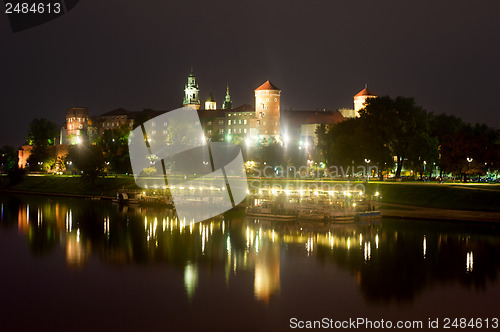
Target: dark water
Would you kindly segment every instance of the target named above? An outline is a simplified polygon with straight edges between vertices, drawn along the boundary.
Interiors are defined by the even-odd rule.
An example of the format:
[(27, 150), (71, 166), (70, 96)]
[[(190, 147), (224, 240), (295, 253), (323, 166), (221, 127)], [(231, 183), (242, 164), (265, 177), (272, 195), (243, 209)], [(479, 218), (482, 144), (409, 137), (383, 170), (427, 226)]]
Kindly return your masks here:
[(192, 225), (181, 225), (168, 210), (119, 207), (110, 202), (30, 196), (4, 196), (0, 197), (1, 208), (0, 229), (0, 330), (113, 330), (210, 331), (221, 330), (248, 331), (287, 330), (292, 316), (302, 320), (319, 320), (325, 317), (340, 320), (362, 317), (374, 320), (422, 320), (427, 324), (428, 318), (499, 318), (500, 288), (498, 277), (500, 266), (500, 231), (498, 226), (393, 220), (361, 225), (326, 225), (315, 222), (275, 222), (247, 219), (242, 211), (231, 212), (219, 219)]

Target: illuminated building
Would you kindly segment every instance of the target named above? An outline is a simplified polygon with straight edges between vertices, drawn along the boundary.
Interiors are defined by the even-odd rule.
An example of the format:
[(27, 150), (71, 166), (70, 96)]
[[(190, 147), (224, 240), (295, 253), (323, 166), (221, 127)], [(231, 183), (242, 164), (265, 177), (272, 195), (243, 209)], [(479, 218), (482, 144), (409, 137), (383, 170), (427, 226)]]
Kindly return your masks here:
[(184, 91), (185, 93), (183, 101), (183, 106), (193, 106), (198, 110), (200, 109), (199, 90), (197, 82), (196, 84), (196, 79), (192, 68), (191, 72), (188, 77), (188, 81), (185, 87)]
[(357, 118), (359, 115), (359, 110), (363, 109), (365, 105), (364, 105), (367, 99), (371, 98), (375, 98), (378, 96), (366, 88), (368, 87), (365, 84), (365, 88), (359, 92), (359, 93), (354, 96), (354, 110)]
[(215, 98), (213, 96), (211, 92), (209, 96), (209, 97), (205, 102), (205, 110), (215, 110), (217, 109), (216, 104)]
[(278, 138), (280, 134), (280, 96), (281, 90), (274, 85), (269, 81), (267, 81), (256, 89), (255, 90), (255, 111), (257, 135), (261, 136)]

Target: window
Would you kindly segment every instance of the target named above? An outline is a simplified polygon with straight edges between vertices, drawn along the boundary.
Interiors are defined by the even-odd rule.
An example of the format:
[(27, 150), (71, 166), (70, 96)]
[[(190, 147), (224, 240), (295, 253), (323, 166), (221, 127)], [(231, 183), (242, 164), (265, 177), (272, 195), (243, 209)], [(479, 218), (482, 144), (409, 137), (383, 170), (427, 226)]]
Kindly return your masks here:
[(247, 120), (245, 118), (244, 123), (245, 124), (247, 124)]
[(207, 124), (209, 126), (213, 125), (212, 124), (212, 121), (208, 121)]
[(238, 129), (238, 133), (241, 133), (241, 129)]
[(269, 90), (266, 90), (266, 94), (269, 94)]
[(168, 125), (168, 122), (164, 122), (163, 125), (165, 127), (169, 126)]
[(228, 120), (228, 125), (231, 125), (231, 120)]
[(239, 124), (242, 124), (241, 118), (239, 121)]
[(167, 135), (167, 130), (163, 130), (163, 135)]
[(261, 110), (264, 110), (265, 108), (265, 106), (262, 102), (261, 106)]
[(247, 129), (245, 127), (244, 132), (245, 133), (247, 133)]
[(261, 114), (262, 118), (265, 116), (265, 112), (262, 112), (262, 116)]
[(224, 134), (224, 129), (219, 129), (219, 134), (222, 135)]
[(212, 134), (212, 130), (208, 130), (207, 132), (208, 136), (211, 136)]
[(228, 129), (228, 134), (231, 134), (231, 129)]
[(156, 135), (156, 130), (152, 130), (152, 135)]
[(224, 120), (219, 120), (219, 125), (222, 125), (220, 126), (224, 125)]
[(151, 126), (154, 127), (156, 126), (156, 123), (154, 122), (152, 122)]

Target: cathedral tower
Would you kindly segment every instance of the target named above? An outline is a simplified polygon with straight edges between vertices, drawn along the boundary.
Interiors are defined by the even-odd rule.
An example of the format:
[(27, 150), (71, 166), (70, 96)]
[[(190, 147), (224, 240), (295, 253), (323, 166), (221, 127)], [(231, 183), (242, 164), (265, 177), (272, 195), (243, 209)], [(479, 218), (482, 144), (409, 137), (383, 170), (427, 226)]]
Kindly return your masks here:
[(196, 79), (192, 68), (191, 72), (188, 77), (188, 81), (185, 87), (184, 92), (185, 90), (185, 95), (183, 101), (183, 106), (194, 106), (197, 110), (199, 109), (201, 104), (199, 98), (199, 90), (197, 82), (196, 84)]
[(229, 84), (227, 84), (227, 86), (225, 100), (223, 103), (223, 104), (222, 108), (226, 110), (232, 109), (232, 103), (230, 98), (229, 89)]

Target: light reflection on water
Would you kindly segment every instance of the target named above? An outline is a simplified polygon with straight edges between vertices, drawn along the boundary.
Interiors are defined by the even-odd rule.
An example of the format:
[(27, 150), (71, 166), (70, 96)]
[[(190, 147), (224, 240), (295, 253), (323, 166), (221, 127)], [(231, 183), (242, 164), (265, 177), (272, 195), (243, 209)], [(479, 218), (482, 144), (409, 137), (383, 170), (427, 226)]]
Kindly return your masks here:
[[(184, 299), (176, 297), (170, 299), (194, 307), (197, 301), (206, 302), (217, 300), (207, 297), (207, 290), (216, 281), (207, 281), (213, 275), (223, 274), (224, 285), (223, 292), (234, 292), (246, 299), (252, 297), (254, 302), (266, 305), (269, 309), (278, 304), (293, 312), (297, 305), (286, 301), (292, 293), (307, 300), (308, 304), (320, 312), (326, 306), (332, 310), (337, 308), (331, 298), (323, 299), (322, 292), (331, 292), (338, 299), (356, 298), (356, 308), (385, 308), (392, 303), (413, 305), (428, 294), (453, 285), (457, 292), (468, 291), (480, 296), (478, 301), (486, 308), (495, 304), (480, 295), (486, 292), (498, 292), (498, 274), (500, 266), (500, 244), (498, 228), (491, 226), (413, 222), (386, 220), (382, 222), (340, 225), (311, 222), (289, 222), (247, 219), (242, 211), (233, 211), (215, 219), (195, 224), (177, 220), (172, 211), (165, 209), (118, 206), (108, 202), (28, 196), (0, 196), (2, 208), (0, 233), (16, 228), (21, 236), (20, 241), (26, 241), (33, 257), (52, 255), (61, 247), (66, 260), (55, 262), (81, 273), (92, 268), (97, 274), (108, 266), (137, 266), (146, 272), (148, 266), (165, 266), (174, 268), (183, 281), (176, 286), (184, 288)], [(347, 273), (356, 287), (354, 291), (336, 283)], [(292, 289), (298, 285), (310, 291), (302, 296), (299, 289)], [(92, 260), (103, 264), (96, 271), (92, 264)], [(252, 293), (246, 292), (249, 285), (254, 289)], [(53, 272), (54, 278), (58, 278), (58, 270)], [(174, 277), (168, 283), (178, 283)], [(457, 303), (447, 303), (453, 308)], [(230, 311), (236, 308), (226, 307)]]

